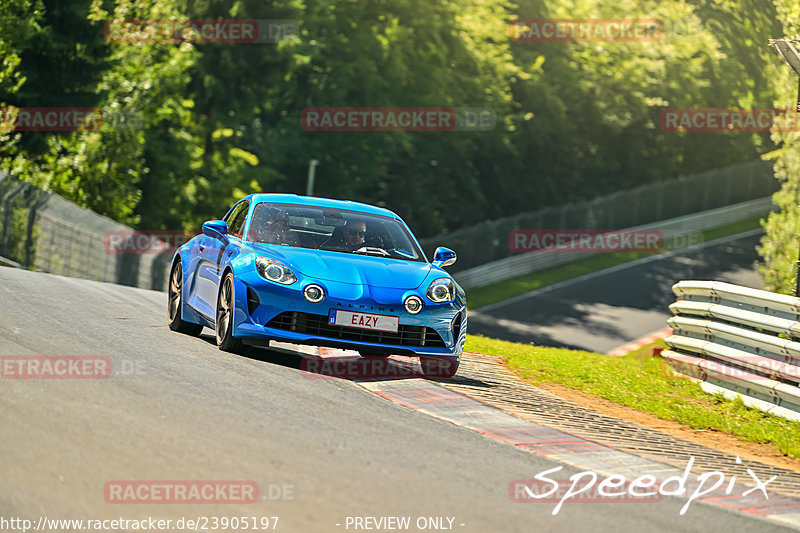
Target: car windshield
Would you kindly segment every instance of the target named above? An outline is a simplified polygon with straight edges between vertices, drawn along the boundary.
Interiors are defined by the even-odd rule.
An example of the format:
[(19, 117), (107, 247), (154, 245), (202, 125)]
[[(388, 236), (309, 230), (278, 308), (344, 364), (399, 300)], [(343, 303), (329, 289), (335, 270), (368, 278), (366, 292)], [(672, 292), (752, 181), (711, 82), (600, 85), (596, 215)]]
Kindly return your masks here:
[(378, 256), (413, 261), (425, 261), (423, 254), (403, 224), (394, 218), (378, 215), (339, 209), (289, 204), (259, 203), (254, 210), (248, 232), (248, 241), (311, 249), (316, 249), (347, 253)]

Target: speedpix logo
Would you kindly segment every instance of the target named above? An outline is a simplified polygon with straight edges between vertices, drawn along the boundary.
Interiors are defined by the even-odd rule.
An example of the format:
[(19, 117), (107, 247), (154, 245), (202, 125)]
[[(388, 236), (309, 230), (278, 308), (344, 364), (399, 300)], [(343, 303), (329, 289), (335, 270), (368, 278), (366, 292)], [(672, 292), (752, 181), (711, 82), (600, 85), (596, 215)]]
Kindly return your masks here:
[[(685, 515), (693, 501), (723, 490), (725, 495), (732, 495), (736, 489), (737, 476), (728, 477), (721, 471), (706, 472), (698, 475), (694, 479), (689, 476), (695, 459), (690, 457), (682, 474), (672, 476), (659, 480), (655, 475), (645, 474), (629, 481), (623, 475), (615, 474), (601, 479), (596, 472), (588, 470), (574, 474), (565, 480), (548, 477), (564, 468), (559, 466), (540, 472), (531, 480), (514, 480), (509, 485), (509, 496), (512, 501), (518, 503), (557, 503), (551, 513), (556, 516), (566, 502), (581, 503), (646, 502), (658, 501), (664, 496), (689, 497), (678, 514)], [(760, 492), (767, 501), (769, 498), (766, 488), (768, 484), (778, 478), (774, 475), (764, 482), (751, 469), (747, 467), (748, 482), (756, 485), (741, 492), (739, 496), (744, 497), (754, 493), (757, 498)], [(737, 464), (742, 464), (741, 458), (736, 457)]]

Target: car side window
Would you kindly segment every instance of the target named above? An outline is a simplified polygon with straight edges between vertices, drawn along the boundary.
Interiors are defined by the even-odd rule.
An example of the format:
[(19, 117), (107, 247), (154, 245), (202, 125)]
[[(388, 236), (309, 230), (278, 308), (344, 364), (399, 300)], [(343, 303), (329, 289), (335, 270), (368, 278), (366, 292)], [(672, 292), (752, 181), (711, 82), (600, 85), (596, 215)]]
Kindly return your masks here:
[(249, 206), (249, 202), (245, 201), (238, 204), (230, 214), (228, 218), (229, 234), (236, 236), (240, 238), (242, 237), (244, 225), (248, 211)]
[(229, 224), (230, 225), (232, 218), (236, 215), (237, 215), (240, 209), (241, 203), (237, 203), (223, 218), (222, 220)]

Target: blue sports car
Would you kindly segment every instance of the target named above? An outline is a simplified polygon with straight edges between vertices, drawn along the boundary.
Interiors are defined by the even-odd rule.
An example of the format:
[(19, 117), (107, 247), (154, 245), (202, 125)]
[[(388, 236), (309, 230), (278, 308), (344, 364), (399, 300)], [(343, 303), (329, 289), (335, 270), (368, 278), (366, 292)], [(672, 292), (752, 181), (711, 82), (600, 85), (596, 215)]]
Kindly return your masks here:
[(425, 376), (448, 378), (456, 373), (465, 341), (467, 317), (465, 292), (443, 268), (455, 262), (456, 253), (440, 246), (430, 263), (406, 224), (390, 210), (359, 203), (284, 194), (252, 194), (237, 202), (222, 220), (205, 221), (202, 233), (178, 248), (170, 267), (168, 315), (170, 329), (197, 336), (205, 325), (215, 330), (219, 349), (236, 352), (243, 344), (267, 346), (270, 340), (357, 350), (364, 357), (384, 357), (392, 354), (418, 356)]

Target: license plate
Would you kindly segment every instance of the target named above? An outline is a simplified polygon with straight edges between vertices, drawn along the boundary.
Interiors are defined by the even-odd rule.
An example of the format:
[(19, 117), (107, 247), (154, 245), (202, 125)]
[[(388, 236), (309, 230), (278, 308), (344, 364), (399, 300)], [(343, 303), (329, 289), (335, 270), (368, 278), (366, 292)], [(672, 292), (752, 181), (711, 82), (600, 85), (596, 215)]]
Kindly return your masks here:
[(399, 317), (395, 316), (371, 314), (332, 309), (329, 314), (329, 324), (350, 327), (390, 332), (397, 333), (399, 328)]

